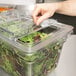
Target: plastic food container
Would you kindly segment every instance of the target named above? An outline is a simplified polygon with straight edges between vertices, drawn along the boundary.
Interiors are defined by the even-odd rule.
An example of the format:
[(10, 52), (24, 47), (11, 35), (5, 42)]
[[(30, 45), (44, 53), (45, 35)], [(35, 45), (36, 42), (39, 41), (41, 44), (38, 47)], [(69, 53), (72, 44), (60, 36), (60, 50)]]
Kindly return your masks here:
[(55, 69), (58, 63), (59, 58), (63, 44), (66, 40), (67, 38), (72, 32), (73, 27), (71, 26), (60, 23), (54, 20), (52, 20), (50, 19), (42, 24), (47, 25), (47, 27), (36, 26), (34, 25), (32, 20), (31, 19), (21, 18), (16, 18), (13, 20), (6, 20), (1, 22), (0, 25), (0, 68), (1, 68), (11, 76), (47, 76), (48, 72), (50, 72)]

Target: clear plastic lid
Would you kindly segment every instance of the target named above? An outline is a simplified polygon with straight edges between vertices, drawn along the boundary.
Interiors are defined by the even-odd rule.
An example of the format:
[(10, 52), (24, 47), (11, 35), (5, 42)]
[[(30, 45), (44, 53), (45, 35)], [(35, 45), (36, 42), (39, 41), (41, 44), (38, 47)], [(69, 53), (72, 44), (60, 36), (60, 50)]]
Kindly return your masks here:
[[(4, 35), (6, 35), (10, 38), (11, 37), (17, 37), (21, 36), (25, 34), (27, 34), (33, 31), (32, 27), (33, 25), (33, 21), (29, 19), (30, 20), (23, 18), (19, 18), (21, 19), (16, 19), (9, 21), (4, 21), (0, 23), (0, 29)], [(7, 34), (5, 34), (6, 32)]]
[[(6, 10), (2, 12), (0, 12), (0, 19), (2, 19), (4, 21), (9, 21), (13, 20), (17, 18), (20, 18), (19, 13), (16, 9), (10, 8), (8, 9), (10, 10)], [(1, 24), (1, 20), (0, 22)]]
[[(5, 21), (1, 23), (0, 24), (0, 37), (5, 39), (5, 40), (14, 46), (20, 49), (25, 52), (29, 53), (34, 52), (41, 49), (42, 48), (46, 46), (50, 43), (52, 44), (54, 41), (55, 43), (55, 41), (67, 36), (70, 32), (72, 32), (73, 27), (71, 26), (66, 25), (58, 22), (57, 21), (52, 19), (48, 19), (48, 20), (42, 23), (43, 26), (39, 26), (34, 25), (32, 19), (20, 18), (19, 19), (15, 19), (10, 21)], [(6, 39), (9, 38), (13, 39), (14, 40)], [(46, 25), (48, 26), (44, 27)]]

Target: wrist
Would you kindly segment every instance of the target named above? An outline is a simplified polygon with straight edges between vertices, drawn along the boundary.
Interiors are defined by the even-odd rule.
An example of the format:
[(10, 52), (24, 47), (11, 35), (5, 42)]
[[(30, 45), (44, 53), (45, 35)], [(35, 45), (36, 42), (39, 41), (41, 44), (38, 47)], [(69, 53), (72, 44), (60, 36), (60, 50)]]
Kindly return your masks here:
[(63, 4), (63, 2), (59, 2), (55, 5), (57, 5), (56, 13), (59, 13), (62, 8)]

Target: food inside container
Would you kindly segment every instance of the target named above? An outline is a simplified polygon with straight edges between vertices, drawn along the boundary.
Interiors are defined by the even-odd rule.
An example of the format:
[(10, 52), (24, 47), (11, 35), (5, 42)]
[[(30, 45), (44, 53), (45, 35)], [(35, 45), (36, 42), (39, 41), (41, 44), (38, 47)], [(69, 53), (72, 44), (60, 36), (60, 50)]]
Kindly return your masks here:
[[(17, 16), (8, 20), (8, 19), (7, 15), (6, 18), (2, 18), (0, 15), (0, 19), (4, 20), (2, 21), (0, 21), (0, 68), (1, 68), (11, 76), (47, 76), (48, 72), (50, 72), (55, 69), (58, 63), (58, 62), (60, 55), (63, 44), (66, 40), (69, 34), (70, 35), (71, 33), (73, 28), (74, 27), (70, 26), (57, 22), (54, 24), (53, 25), (51, 20), (51, 23), (49, 23), (50, 26), (43, 28), (40, 26), (36, 26), (34, 25), (32, 20), (25, 18), (22, 17), (22, 18)], [(10, 15), (9, 18), (11, 17)], [(30, 45), (31, 43), (31, 47)]]
[(38, 52), (30, 53), (31, 54), (22, 51), (18, 49), (14, 46), (14, 47), (8, 43), (3, 40), (0, 39), (0, 50), (1, 48), (0, 55), (0, 67), (4, 69), (4, 71), (5, 71), (9, 74), (13, 76), (33, 76), (31, 75), (36, 76), (46, 76), (48, 72), (49, 72), (56, 68), (59, 56), (60, 56), (60, 51), (62, 47), (64, 40), (61, 39), (61, 40), (54, 42), (51, 44), (47, 45), (47, 46), (42, 48), (42, 49), (36, 51)]
[(12, 8), (0, 7), (0, 12), (2, 12), (10, 10)]
[(48, 26), (50, 27), (43, 28), (35, 32), (22, 37), (18, 39), (19, 42), (26, 43), (33, 45), (38, 43), (42, 40), (47, 39), (45, 38), (50, 37), (48, 36), (57, 30), (56, 28), (51, 26), (52, 27)]

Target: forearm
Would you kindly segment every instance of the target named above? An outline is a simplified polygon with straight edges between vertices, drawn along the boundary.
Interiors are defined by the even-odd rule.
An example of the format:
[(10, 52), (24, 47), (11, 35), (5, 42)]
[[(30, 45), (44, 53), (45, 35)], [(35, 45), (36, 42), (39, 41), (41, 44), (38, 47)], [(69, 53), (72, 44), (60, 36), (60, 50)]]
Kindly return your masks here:
[(58, 5), (59, 6), (56, 12), (57, 13), (68, 15), (72, 16), (76, 16), (76, 0), (66, 0), (68, 1), (59, 2)]

